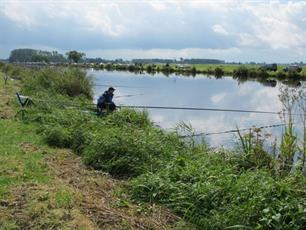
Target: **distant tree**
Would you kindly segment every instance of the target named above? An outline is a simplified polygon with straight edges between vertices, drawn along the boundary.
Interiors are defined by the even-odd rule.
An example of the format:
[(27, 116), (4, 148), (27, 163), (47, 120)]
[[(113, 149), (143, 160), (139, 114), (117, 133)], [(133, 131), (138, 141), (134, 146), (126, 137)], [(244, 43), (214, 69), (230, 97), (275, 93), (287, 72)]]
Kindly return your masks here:
[(16, 50), (12, 50), (9, 58), (9, 62), (31, 62), (32, 57), (37, 54), (37, 51), (33, 49), (14, 49)]
[(50, 61), (48, 57), (44, 55), (40, 55), (36, 54), (37, 55), (33, 55), (31, 59), (32, 62), (44, 62), (49, 63), (49, 61)]
[(75, 51), (70, 51), (66, 53), (67, 56), (69, 61), (74, 61), (72, 62), (78, 63), (82, 58), (86, 56), (85, 53), (83, 53)]
[(9, 58), (9, 62), (66, 62), (66, 60), (63, 55), (59, 53), (56, 51), (51, 51), (53, 52), (39, 50), (31, 49), (14, 49), (16, 50), (12, 50)]

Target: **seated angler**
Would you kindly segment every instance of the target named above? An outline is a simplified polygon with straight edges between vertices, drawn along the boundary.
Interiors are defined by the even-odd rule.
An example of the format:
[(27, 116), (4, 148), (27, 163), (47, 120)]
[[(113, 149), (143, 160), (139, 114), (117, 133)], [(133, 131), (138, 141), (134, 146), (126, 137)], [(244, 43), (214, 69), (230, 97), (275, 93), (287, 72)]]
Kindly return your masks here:
[(116, 109), (116, 106), (114, 102), (112, 101), (113, 99), (115, 89), (113, 87), (109, 87), (109, 89), (102, 94), (98, 99), (97, 104), (98, 112), (101, 116), (102, 112), (102, 110), (113, 111)]

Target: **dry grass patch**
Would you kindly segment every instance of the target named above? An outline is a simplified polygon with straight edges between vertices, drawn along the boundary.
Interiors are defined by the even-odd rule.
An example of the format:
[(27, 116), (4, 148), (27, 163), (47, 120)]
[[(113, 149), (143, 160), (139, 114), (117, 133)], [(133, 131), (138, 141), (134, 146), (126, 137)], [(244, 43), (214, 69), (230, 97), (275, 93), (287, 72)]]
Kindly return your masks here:
[(120, 193), (120, 189), (124, 186), (126, 182), (117, 180), (115, 180), (108, 175), (100, 171), (96, 171), (86, 167), (82, 162), (80, 158), (68, 150), (59, 150), (54, 154), (48, 156), (47, 163), (52, 170), (56, 177), (61, 183), (69, 186), (78, 196), (78, 202), (83, 213), (87, 216), (101, 229), (159, 229), (178, 228), (178, 224), (180, 219), (168, 211), (160, 207), (154, 206), (144, 208), (144, 207), (134, 204), (122, 193)]

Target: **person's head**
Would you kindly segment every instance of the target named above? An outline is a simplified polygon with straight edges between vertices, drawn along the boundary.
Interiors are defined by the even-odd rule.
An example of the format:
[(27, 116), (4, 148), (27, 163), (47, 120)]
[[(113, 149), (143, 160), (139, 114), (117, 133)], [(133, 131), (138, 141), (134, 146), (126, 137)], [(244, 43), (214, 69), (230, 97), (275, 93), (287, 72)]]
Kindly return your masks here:
[(115, 90), (115, 88), (111, 87), (109, 87), (108, 92), (113, 93)]

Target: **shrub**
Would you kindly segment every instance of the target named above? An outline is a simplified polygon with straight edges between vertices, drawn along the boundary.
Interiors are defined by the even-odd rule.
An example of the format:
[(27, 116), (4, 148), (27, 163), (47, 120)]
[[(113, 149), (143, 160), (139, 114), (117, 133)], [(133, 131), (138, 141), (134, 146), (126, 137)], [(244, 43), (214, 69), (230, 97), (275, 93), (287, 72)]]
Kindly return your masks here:
[(45, 131), (44, 137), (46, 141), (47, 144), (51, 146), (61, 147), (68, 148), (71, 146), (71, 140), (70, 133), (67, 129), (63, 129), (63, 127), (57, 126), (53, 127), (50, 127), (46, 128), (46, 133)]
[(51, 95), (55, 95), (59, 94), (71, 97), (82, 96), (91, 99), (93, 94), (92, 89), (92, 80), (86, 74), (86, 72), (77, 68), (61, 69), (45, 68), (38, 71), (32, 76), (25, 77), (22, 91), (29, 95), (36, 95), (37, 93), (46, 92)]

